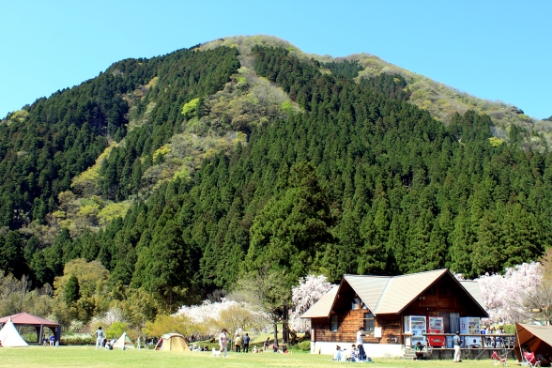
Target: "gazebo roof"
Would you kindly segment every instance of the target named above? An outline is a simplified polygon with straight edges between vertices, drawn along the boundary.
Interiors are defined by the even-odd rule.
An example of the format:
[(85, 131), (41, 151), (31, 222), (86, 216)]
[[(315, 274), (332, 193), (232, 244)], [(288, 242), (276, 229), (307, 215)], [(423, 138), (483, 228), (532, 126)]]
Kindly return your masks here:
[(51, 321), (23, 312), (24, 313), (20, 313), (0, 318), (0, 324), (6, 324), (11, 317), (11, 319), (14, 325), (43, 325), (49, 327), (56, 327), (60, 326), (58, 323)]

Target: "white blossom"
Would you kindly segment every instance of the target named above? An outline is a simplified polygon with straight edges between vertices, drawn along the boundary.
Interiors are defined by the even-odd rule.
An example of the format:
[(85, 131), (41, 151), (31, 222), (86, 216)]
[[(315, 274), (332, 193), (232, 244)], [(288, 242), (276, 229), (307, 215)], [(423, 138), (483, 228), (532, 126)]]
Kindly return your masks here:
[(310, 328), (310, 321), (299, 318), (326, 293), (334, 287), (328, 282), (326, 277), (321, 275), (317, 276), (313, 275), (308, 275), (300, 280), (299, 285), (292, 288), (292, 302), (294, 306), (294, 310), (291, 314), (289, 323), (292, 329), (296, 331), (303, 331)]
[(513, 323), (523, 319), (527, 312), (523, 310), (523, 297), (534, 293), (540, 284), (542, 277), (542, 267), (540, 263), (536, 262), (520, 264), (512, 268), (507, 268), (504, 275), (495, 274), (491, 275), (486, 274), (477, 279), (489, 318), (489, 323)]
[[(237, 329), (232, 330), (232, 326), (228, 325), (235, 321), (228, 320), (228, 315), (231, 315), (240, 310), (245, 310), (252, 319), (259, 320), (263, 320), (267, 319), (263, 312), (245, 302), (239, 302), (223, 298), (220, 302), (212, 302), (209, 300), (204, 300), (201, 305), (182, 306), (174, 315), (184, 315), (197, 325), (202, 325), (206, 326), (206, 333), (213, 336), (220, 332), (220, 327), (227, 327), (232, 334), (238, 333), (240, 329), (236, 326), (233, 326)], [(230, 311), (230, 314), (224, 312)]]

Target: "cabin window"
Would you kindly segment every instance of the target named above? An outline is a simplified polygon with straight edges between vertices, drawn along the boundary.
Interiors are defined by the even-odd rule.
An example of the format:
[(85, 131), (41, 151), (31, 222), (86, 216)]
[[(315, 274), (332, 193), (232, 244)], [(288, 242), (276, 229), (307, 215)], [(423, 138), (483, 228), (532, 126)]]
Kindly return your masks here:
[(338, 316), (336, 315), (331, 315), (330, 322), (330, 332), (337, 332), (338, 330)]
[(368, 333), (373, 333), (374, 331), (374, 315), (371, 313), (364, 313), (364, 331)]
[(352, 302), (351, 309), (351, 310), (355, 310), (360, 308), (360, 298), (356, 297), (355, 297)]

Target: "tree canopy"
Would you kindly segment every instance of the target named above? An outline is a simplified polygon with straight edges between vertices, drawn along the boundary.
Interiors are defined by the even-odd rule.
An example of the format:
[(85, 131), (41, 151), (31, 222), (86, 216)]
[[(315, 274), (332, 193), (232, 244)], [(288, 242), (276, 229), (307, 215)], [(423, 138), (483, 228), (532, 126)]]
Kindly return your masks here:
[[(390, 275), (444, 268), (472, 277), (539, 258), (551, 244), (552, 192), (552, 155), (545, 149), (533, 149), (520, 138), (528, 133), (512, 125), (508, 139), (495, 138), (492, 117), (468, 110), (446, 122), (437, 121), (427, 111), (409, 103), (410, 89), (404, 77), (384, 73), (368, 78), (359, 74), (359, 62), (321, 63), (279, 47), (254, 46), (248, 54), (240, 54), (236, 48), (186, 49), (151, 59), (129, 59), (118, 62), (96, 78), (33, 103), (8, 117), (9, 122), (0, 126), (0, 268), (20, 279), (24, 274), (39, 285), (55, 283), (57, 296), (67, 302), (61, 314), (86, 320), (107, 307), (96, 300), (82, 275), (68, 273), (68, 267), (83, 263), (103, 266), (101, 296), (111, 299), (136, 323), (185, 303), (196, 303), (216, 289), (233, 290), (242, 279), (266, 272), (268, 278), (280, 275), (279, 286), (287, 290), (311, 272), (324, 274), (330, 283), (340, 280), (344, 273)], [(131, 307), (138, 299), (144, 302), (143, 311)]]

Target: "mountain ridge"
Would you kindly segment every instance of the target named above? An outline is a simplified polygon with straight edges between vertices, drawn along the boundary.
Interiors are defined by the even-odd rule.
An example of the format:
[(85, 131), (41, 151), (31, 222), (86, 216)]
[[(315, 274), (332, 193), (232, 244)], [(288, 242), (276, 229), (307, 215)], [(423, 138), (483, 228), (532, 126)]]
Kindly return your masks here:
[(126, 296), (125, 288), (146, 290), (171, 306), (174, 298), (190, 302), (218, 288), (233, 289), (243, 279), (269, 267), (285, 274), (281, 279), (288, 287), (307, 272), (321, 273), (336, 281), (344, 273), (397, 274), (444, 267), (473, 276), (485, 272), (500, 272), (503, 267), (538, 257), (551, 242), (552, 162), (543, 134), (513, 125), (498, 128), (490, 116), (467, 108), (462, 114), (439, 107), (449, 121), (441, 121), (412, 101), (413, 94), (422, 104), (424, 80), (369, 56), (342, 60), (314, 58), (280, 39), (259, 36), (221, 39), (151, 59), (126, 59), (115, 63), (97, 77), (41, 100), (10, 116), (0, 127), (0, 173), (3, 185), (0, 200), (0, 269), (20, 277), (26, 273), (38, 284), (49, 283), (64, 273), (64, 266), (77, 259), (101, 262), (108, 272), (107, 289)]
[(539, 133), (546, 134), (547, 142), (551, 139), (549, 134), (552, 128), (549, 124), (545, 123), (545, 119), (538, 119), (525, 115), (522, 110), (512, 104), (479, 98), (424, 76), (387, 62), (375, 55), (367, 53), (357, 53), (346, 56), (334, 57), (328, 55), (306, 54), (297, 47), (289, 42), (272, 36), (235, 36), (223, 38), (207, 42), (201, 45), (199, 49), (208, 49), (222, 45), (237, 48), (243, 51), (257, 44), (262, 45), (284, 47), (301, 58), (305, 59), (312, 58), (322, 62), (327, 62), (345, 60), (358, 60), (363, 63), (364, 70), (360, 72), (358, 78), (374, 76), (382, 73), (402, 75), (406, 78), (413, 93), (410, 102), (431, 112), (433, 116), (445, 122), (449, 122), (454, 112), (462, 114), (470, 109), (480, 113), (487, 113), (500, 128), (495, 134), (499, 138), (507, 138), (510, 125), (515, 124), (527, 129), (535, 128)]

